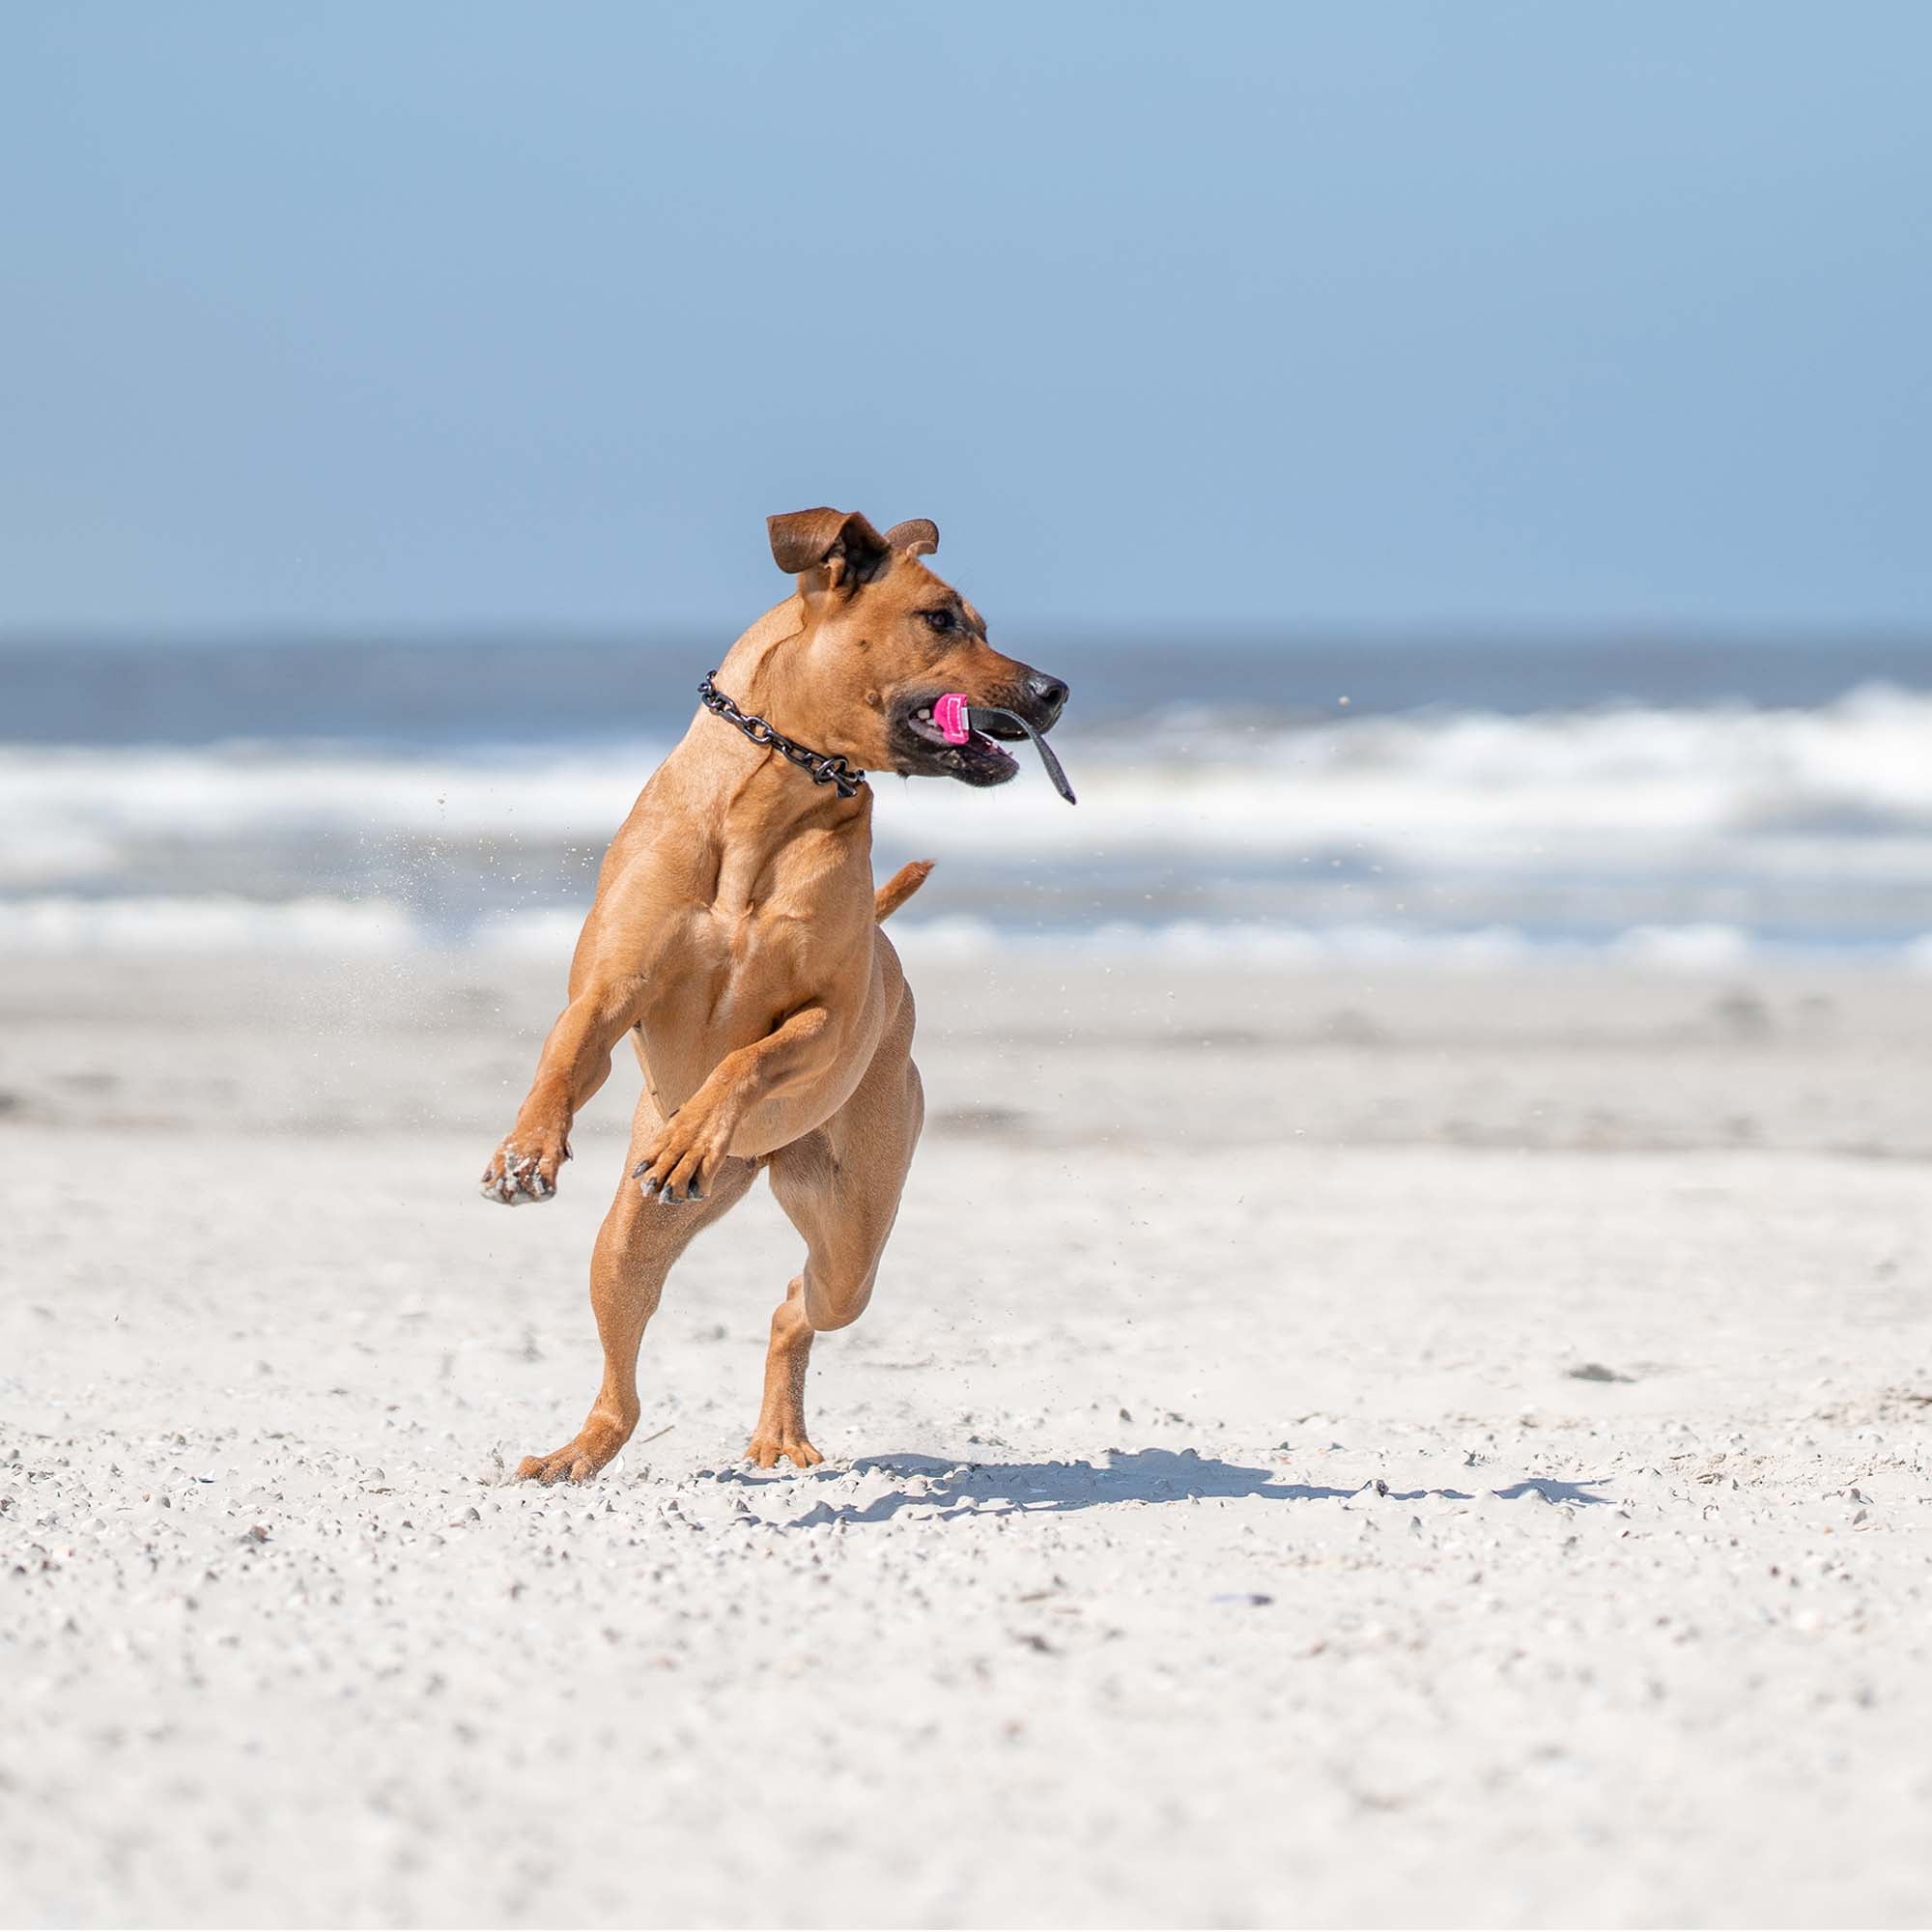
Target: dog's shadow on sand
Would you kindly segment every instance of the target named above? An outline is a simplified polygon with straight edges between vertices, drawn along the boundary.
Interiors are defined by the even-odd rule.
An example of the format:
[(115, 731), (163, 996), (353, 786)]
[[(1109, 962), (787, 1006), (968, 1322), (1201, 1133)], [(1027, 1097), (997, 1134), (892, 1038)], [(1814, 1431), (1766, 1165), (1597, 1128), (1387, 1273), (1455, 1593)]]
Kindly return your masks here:
[[(1395, 1490), (1372, 1480), (1350, 1489), (1284, 1481), (1274, 1474), (1182, 1449), (1108, 1450), (1105, 1462), (964, 1463), (913, 1454), (858, 1458), (847, 1470), (813, 1471), (806, 1482), (838, 1480), (847, 1474), (896, 1478), (896, 1486), (864, 1504), (838, 1505), (824, 1499), (793, 1521), (793, 1525), (878, 1523), (911, 1508), (942, 1516), (1068, 1512), (1111, 1505), (1190, 1502), (1208, 1498), (1251, 1498), (1294, 1503), (1376, 1495), (1392, 1501), (1474, 1500), (1473, 1493), (1452, 1489)], [(1508, 1501), (1535, 1492), (1548, 1503), (1608, 1504), (1613, 1498), (1594, 1492), (1594, 1483), (1533, 1477), (1491, 1492)], [(766, 1487), (775, 1479), (739, 1471), (721, 1473), (721, 1480)]]

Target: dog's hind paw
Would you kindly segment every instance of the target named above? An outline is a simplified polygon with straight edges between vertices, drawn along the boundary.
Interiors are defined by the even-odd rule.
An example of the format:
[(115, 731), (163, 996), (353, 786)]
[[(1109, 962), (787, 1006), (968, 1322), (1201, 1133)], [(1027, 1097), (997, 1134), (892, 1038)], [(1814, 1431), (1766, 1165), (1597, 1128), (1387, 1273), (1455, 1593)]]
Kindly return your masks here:
[(493, 1155), (481, 1179), (481, 1192), (486, 1199), (512, 1206), (550, 1200), (556, 1193), (558, 1169), (561, 1160), (569, 1157), (567, 1147), (552, 1151), (525, 1151), (508, 1140)]
[(823, 1463), (825, 1459), (806, 1437), (801, 1430), (761, 1431), (753, 1436), (743, 1458), (761, 1468), (773, 1468), (781, 1458), (787, 1458), (801, 1470)]
[(575, 1484), (587, 1483), (622, 1447), (622, 1440), (609, 1441), (599, 1439), (593, 1432), (586, 1430), (585, 1434), (549, 1455), (524, 1457), (516, 1471), (517, 1482), (534, 1481), (546, 1487), (564, 1482)]

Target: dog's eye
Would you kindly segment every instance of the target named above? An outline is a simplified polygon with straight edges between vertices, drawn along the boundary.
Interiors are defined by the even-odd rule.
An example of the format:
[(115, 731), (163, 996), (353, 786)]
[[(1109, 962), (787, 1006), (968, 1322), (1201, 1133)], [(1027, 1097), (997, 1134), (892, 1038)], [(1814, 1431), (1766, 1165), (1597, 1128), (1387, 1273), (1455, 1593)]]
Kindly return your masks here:
[(927, 610), (920, 614), (934, 633), (947, 633), (954, 627), (954, 617), (952, 611), (947, 609)]

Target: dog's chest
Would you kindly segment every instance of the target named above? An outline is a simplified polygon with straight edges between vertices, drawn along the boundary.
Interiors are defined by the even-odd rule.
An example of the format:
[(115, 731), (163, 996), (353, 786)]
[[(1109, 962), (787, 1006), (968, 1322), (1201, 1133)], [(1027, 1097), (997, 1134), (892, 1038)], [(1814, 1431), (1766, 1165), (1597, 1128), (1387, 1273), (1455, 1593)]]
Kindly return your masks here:
[(721, 901), (698, 912), (691, 922), (685, 938), (690, 970), (701, 978), (718, 980), (727, 992), (738, 984), (748, 988), (773, 982), (794, 985), (810, 977), (812, 952), (816, 936), (811, 917), (777, 905)]
[(646, 1020), (646, 1033), (692, 1029), (740, 1044), (760, 1037), (802, 1001), (817, 996), (831, 962), (821, 957), (827, 937), (823, 921), (774, 903), (720, 902), (692, 909), (678, 922), (651, 977), (662, 997), (653, 1000)]
[(674, 1068), (698, 1074), (724, 1053), (753, 1043), (804, 1005), (864, 992), (855, 982), (870, 976), (873, 898), (867, 854), (839, 839), (808, 833), (778, 851), (725, 847), (707, 864), (695, 854), (676, 887), (682, 902), (661, 919), (643, 974), (651, 991), (637, 1033), (652, 1071), (678, 1086)]

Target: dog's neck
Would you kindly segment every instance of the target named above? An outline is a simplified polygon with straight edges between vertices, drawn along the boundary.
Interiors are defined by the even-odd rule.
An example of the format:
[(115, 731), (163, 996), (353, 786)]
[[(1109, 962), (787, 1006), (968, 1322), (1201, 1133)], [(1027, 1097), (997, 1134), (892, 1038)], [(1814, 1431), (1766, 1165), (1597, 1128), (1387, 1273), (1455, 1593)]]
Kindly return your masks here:
[(765, 719), (775, 730), (814, 752), (850, 756), (852, 747), (839, 742), (835, 721), (824, 716), (823, 695), (802, 664), (805, 653), (800, 647), (806, 622), (796, 597), (769, 611), (735, 642), (720, 669), (718, 684), (745, 713)]
[[(849, 799), (770, 748), (758, 746), (727, 720), (700, 710), (684, 744), (700, 763), (702, 788), (723, 805), (716, 821), (722, 844), (733, 855), (731, 867), (754, 876), (769, 856), (802, 833), (836, 829), (869, 843), (870, 789), (864, 785)], [(791, 668), (786, 647), (801, 628), (795, 600), (767, 613), (731, 647), (717, 674), (716, 685), (744, 714), (764, 719), (778, 731), (817, 753), (834, 753), (841, 749), (812, 736), (812, 705)]]

